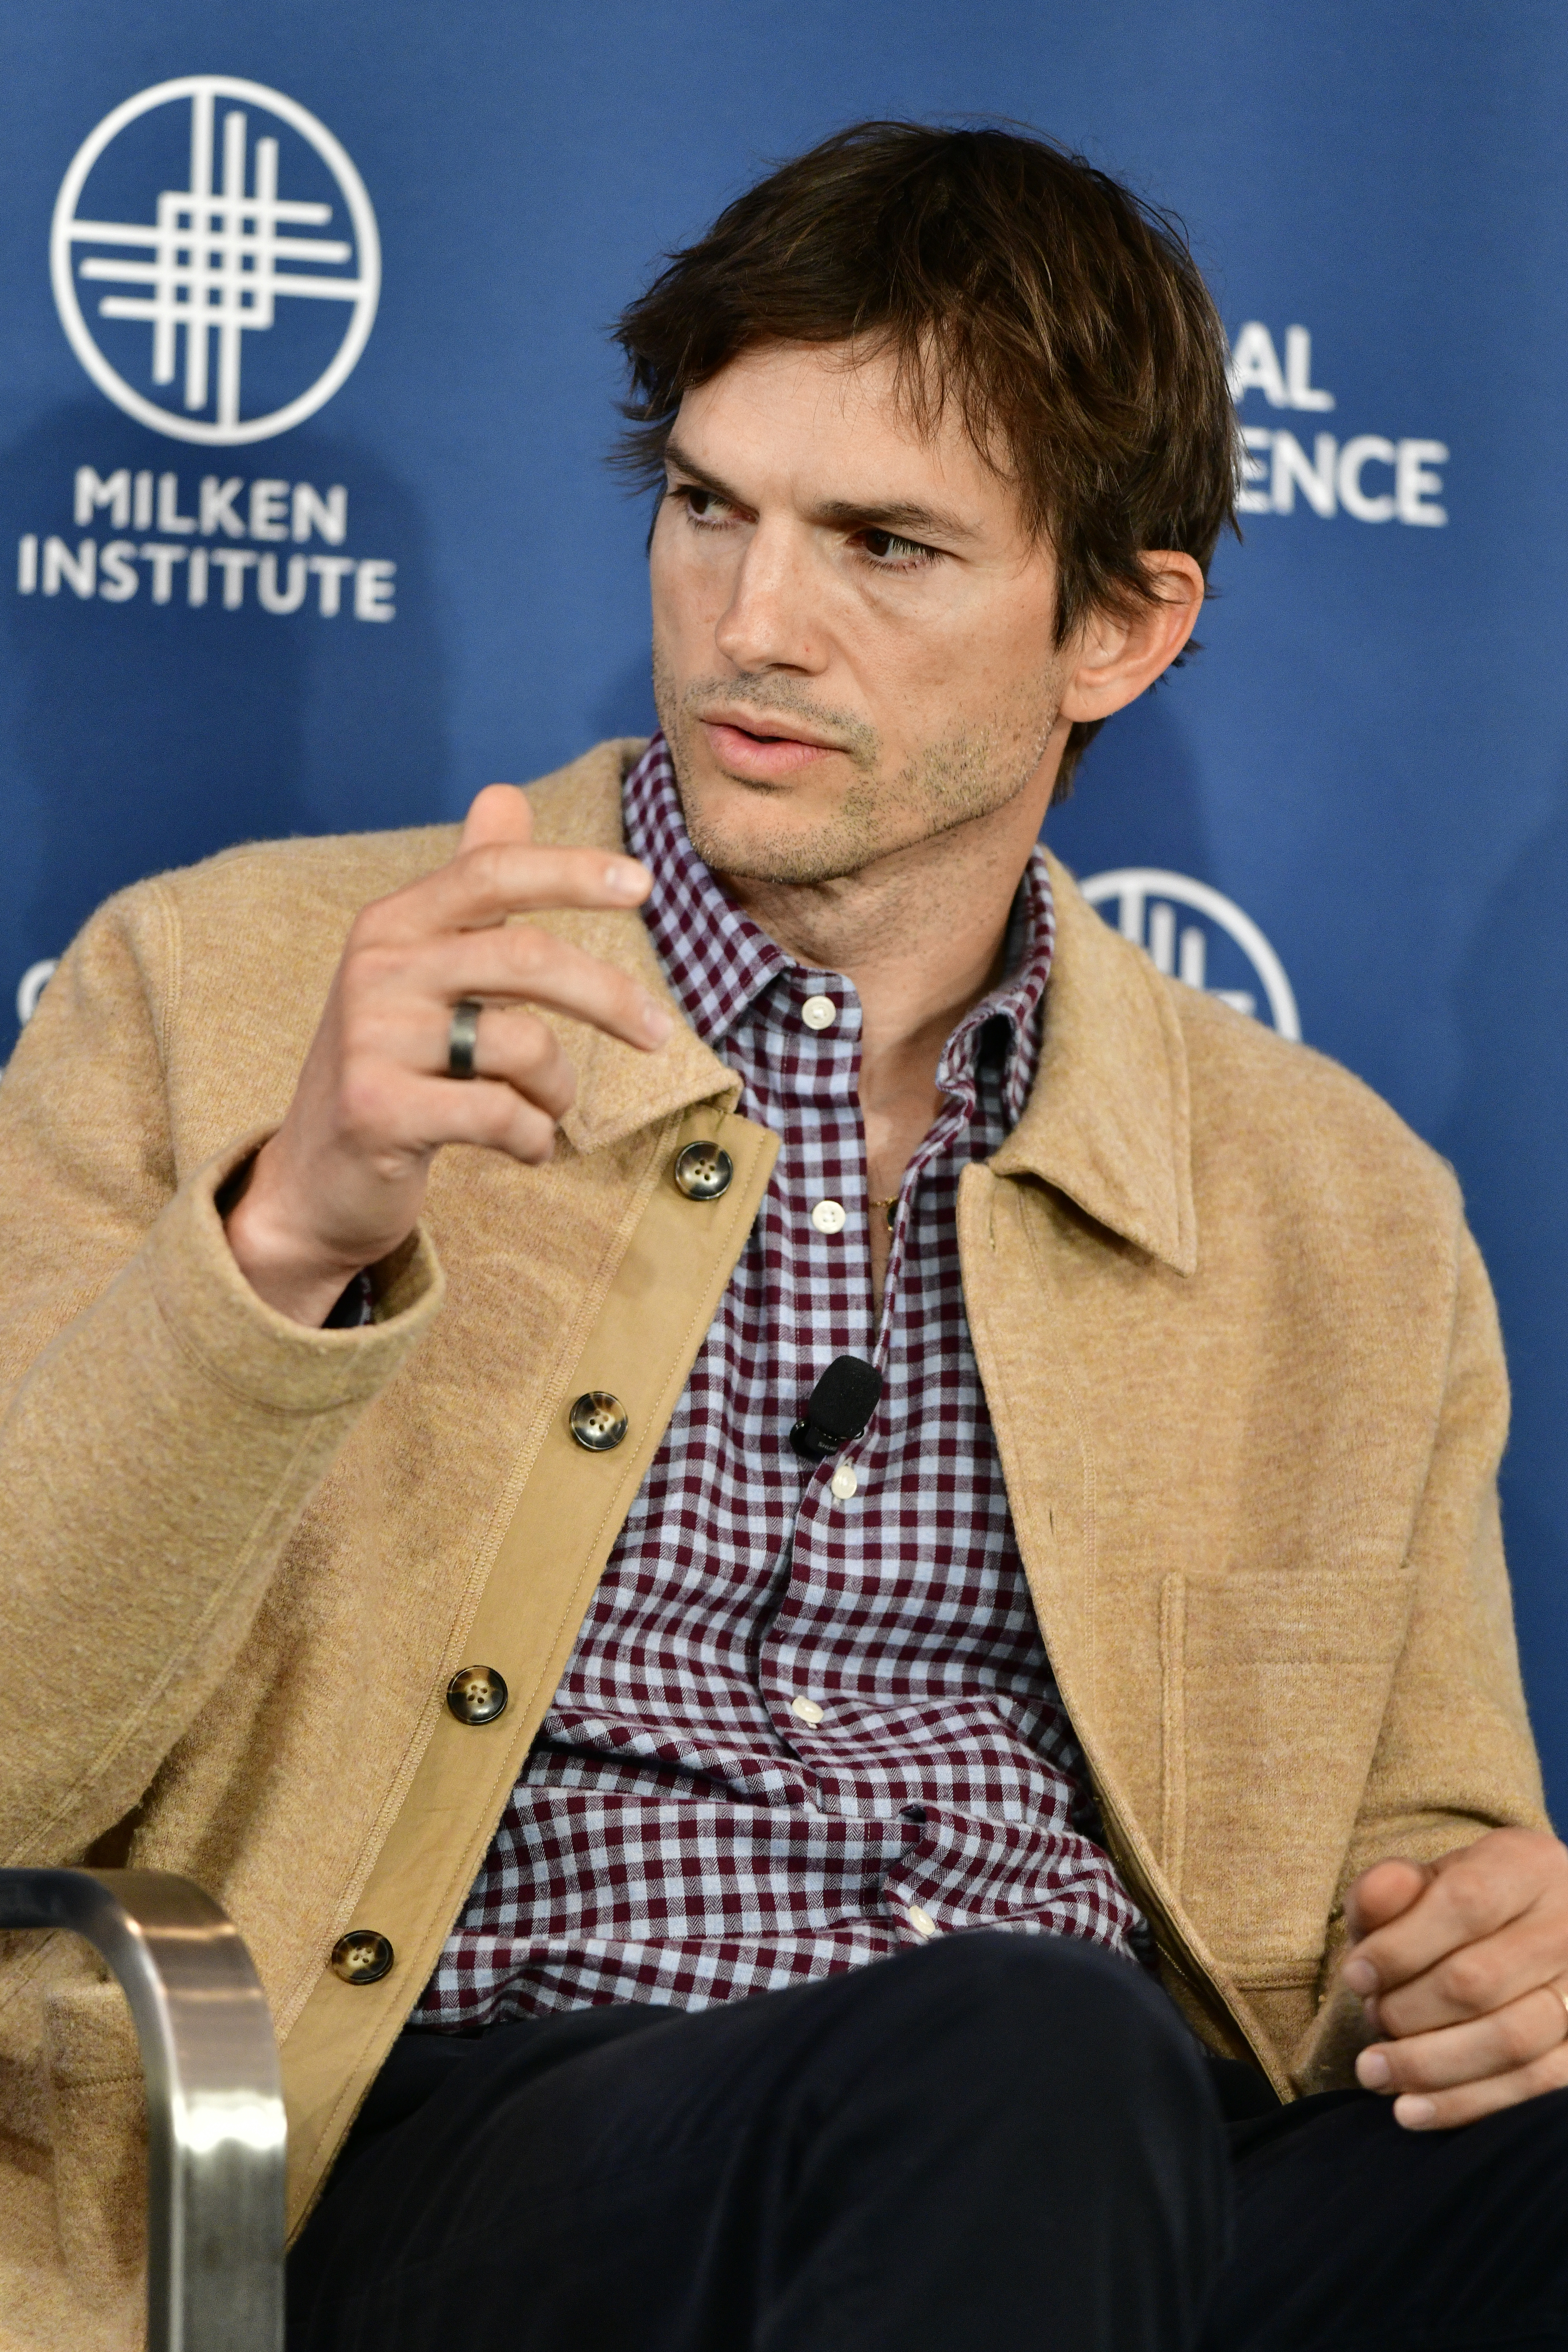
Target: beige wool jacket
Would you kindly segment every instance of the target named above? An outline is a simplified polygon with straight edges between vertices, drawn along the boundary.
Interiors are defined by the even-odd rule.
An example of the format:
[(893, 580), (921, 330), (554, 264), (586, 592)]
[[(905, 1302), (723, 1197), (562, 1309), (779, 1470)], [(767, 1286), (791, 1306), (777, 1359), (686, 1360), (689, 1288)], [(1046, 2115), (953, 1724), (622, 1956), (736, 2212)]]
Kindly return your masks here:
[[(0, 1338), (7, 1402), (0, 1449), (0, 1860), (132, 1862), (193, 1874), (235, 1917), (266, 1983), (284, 2053), (297, 2227), (459, 1908), (767, 1185), (774, 1139), (732, 1114), (736, 1079), (685, 1024), (654, 1059), (562, 1021), (580, 1086), (554, 1163), (532, 1170), (472, 1149), (439, 1156), (421, 1236), (379, 1275), (378, 1321), (363, 1332), (305, 1330), (260, 1303), (226, 1253), (214, 1192), (282, 1116), (353, 915), (451, 854), (452, 828), (247, 847), (128, 890), (89, 922), (50, 983), (0, 1087)], [(1093, 1775), (1118, 1866), (1155, 1927), (1166, 1984), (1214, 2048), (1254, 2056), (1281, 2090), (1330, 2079), (1346, 2052), (1323, 1991), (1346, 1882), (1386, 1853), (1431, 1857), (1499, 1823), (1544, 1822), (1518, 1671), (1494, 1492), (1507, 1396), (1494, 1308), (1450, 1171), (1344, 1071), (1158, 973), (1053, 868), (1059, 931), (1038, 1084), (1016, 1131), (961, 1184), (960, 1236), (968, 1315), (1042, 1635)], [(15, 1937), (0, 1951), (0, 2344), (9, 2352), (110, 2352), (140, 2341), (142, 2157), (136, 2049), (120, 1993), (69, 1939)], [(539, 838), (618, 845), (620, 780), (638, 745), (609, 743), (533, 788)], [(667, 995), (640, 918), (608, 912), (545, 919)], [(684, 1142), (721, 1132), (737, 1177), (716, 1202), (685, 1200), (668, 1172)], [(449, 1676), (474, 1661), (500, 1668), (513, 1696), (495, 1723), (466, 1727), (442, 1703)], [(608, 1388), (631, 1417), (619, 1451), (584, 1453), (568, 1434), (573, 1399)], [(396, 1963), (374, 1986), (341, 1982), (327, 1958), (351, 1927), (385, 1934)]]

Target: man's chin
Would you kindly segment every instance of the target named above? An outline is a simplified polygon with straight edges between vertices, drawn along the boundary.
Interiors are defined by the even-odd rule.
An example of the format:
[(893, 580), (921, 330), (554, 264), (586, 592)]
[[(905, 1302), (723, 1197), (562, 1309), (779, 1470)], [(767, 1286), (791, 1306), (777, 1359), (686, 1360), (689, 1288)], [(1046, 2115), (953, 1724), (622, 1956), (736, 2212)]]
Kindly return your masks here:
[(774, 885), (819, 885), (847, 878), (858, 873), (879, 854), (881, 845), (841, 823), (813, 825), (800, 823), (798, 813), (762, 806), (741, 812), (700, 804), (686, 809), (687, 829), (696, 853), (715, 874), (736, 881)]
[(851, 876), (881, 853), (866, 781), (851, 772), (847, 789), (825, 790), (821, 779), (765, 781), (729, 773), (715, 762), (703, 731), (688, 725), (670, 742), (678, 790), (691, 845), (712, 872), (736, 880), (776, 885), (824, 883)]
[(694, 849), (710, 869), (723, 877), (770, 884), (815, 884), (845, 877), (866, 862), (864, 850), (857, 855), (842, 843), (816, 834), (784, 826), (709, 820), (700, 810), (687, 810), (687, 829)]

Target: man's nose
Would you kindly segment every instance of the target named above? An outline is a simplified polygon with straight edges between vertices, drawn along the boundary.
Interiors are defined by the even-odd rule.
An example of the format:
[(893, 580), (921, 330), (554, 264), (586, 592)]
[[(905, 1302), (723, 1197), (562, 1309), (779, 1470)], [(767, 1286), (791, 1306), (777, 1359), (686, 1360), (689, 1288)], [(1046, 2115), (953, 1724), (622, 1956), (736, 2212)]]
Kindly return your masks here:
[(813, 675), (824, 667), (826, 646), (819, 593), (814, 588), (811, 555), (787, 531), (763, 527), (752, 532), (737, 569), (731, 599), (715, 629), (716, 647), (722, 656), (741, 671), (784, 668)]

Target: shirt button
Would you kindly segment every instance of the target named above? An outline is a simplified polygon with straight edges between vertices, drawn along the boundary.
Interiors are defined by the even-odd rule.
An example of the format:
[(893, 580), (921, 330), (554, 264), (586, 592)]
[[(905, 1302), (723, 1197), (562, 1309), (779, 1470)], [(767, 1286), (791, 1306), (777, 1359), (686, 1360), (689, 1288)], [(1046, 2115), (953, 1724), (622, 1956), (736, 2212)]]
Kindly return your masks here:
[(858, 1492), (858, 1481), (854, 1467), (841, 1463), (833, 1472), (830, 1481), (830, 1488), (835, 1496), (841, 1500), (851, 1499)]
[(843, 1230), (847, 1222), (847, 1213), (842, 1203), (834, 1199), (826, 1199), (816, 1203), (810, 1213), (811, 1223), (818, 1233), (828, 1235), (836, 1235)]
[(837, 1017), (837, 1008), (832, 999), (824, 994), (815, 994), (805, 1000), (801, 1010), (803, 1022), (813, 1031), (822, 1031), (832, 1025)]
[(825, 1710), (821, 1705), (803, 1696), (797, 1696), (791, 1700), (791, 1712), (803, 1722), (813, 1727), (821, 1724), (825, 1717)]
[(906, 1916), (910, 1927), (924, 1939), (930, 1939), (938, 1933), (937, 1924), (925, 1910), (917, 1905), (907, 1907)]

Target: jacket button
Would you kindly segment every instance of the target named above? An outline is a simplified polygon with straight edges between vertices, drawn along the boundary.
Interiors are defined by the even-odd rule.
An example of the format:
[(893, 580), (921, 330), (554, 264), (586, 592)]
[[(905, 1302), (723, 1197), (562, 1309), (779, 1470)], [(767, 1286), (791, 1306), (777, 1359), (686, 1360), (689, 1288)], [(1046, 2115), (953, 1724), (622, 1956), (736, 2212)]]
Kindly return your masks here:
[(730, 1155), (712, 1142), (694, 1142), (682, 1149), (673, 1162), (673, 1175), (678, 1190), (689, 1200), (707, 1202), (721, 1196), (730, 1187), (733, 1174), (733, 1163)]
[(343, 1982), (357, 1986), (373, 1984), (384, 1978), (394, 1966), (395, 1953), (390, 1939), (374, 1930), (349, 1930), (333, 1947), (330, 1961), (333, 1971)]
[(446, 1694), (447, 1708), (459, 1722), (468, 1726), (483, 1726), (498, 1718), (507, 1707), (509, 1692), (506, 1681), (497, 1669), (484, 1665), (472, 1665), (458, 1670), (450, 1680)]
[(586, 1450), (601, 1452), (616, 1449), (627, 1434), (628, 1418), (621, 1401), (610, 1392), (595, 1391), (580, 1395), (571, 1408), (569, 1425), (574, 1440)]

